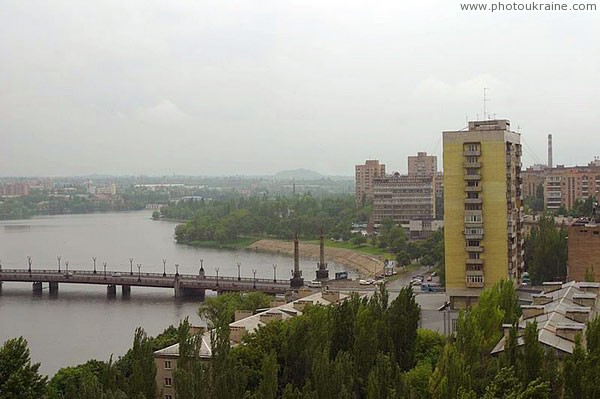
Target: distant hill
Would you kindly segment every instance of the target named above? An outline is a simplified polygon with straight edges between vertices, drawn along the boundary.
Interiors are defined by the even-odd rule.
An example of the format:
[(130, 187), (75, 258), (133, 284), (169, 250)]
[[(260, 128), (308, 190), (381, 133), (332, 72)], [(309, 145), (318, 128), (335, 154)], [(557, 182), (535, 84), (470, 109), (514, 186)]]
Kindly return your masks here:
[(317, 180), (322, 179), (325, 177), (319, 173), (311, 170), (303, 169), (296, 169), (294, 170), (280, 171), (273, 176), (274, 179), (279, 180)]

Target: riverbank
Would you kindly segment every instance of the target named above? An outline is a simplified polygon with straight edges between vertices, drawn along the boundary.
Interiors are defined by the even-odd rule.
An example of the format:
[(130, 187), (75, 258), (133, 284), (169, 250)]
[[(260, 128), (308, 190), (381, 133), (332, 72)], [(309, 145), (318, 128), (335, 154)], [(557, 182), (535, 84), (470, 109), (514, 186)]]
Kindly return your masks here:
[[(326, 262), (333, 262), (337, 264), (342, 265), (357, 272), (362, 276), (372, 276), (382, 272), (384, 264), (384, 259), (380, 256), (374, 256), (359, 252), (350, 249), (340, 248), (326, 247), (325, 252), (325, 258)], [(293, 241), (289, 240), (283, 240), (263, 239), (247, 245), (247, 249), (258, 252), (262, 252), (292, 256), (294, 251), (293, 246)], [(319, 256), (319, 245), (305, 242), (299, 242), (300, 257), (305, 258), (312, 259), (318, 262)]]

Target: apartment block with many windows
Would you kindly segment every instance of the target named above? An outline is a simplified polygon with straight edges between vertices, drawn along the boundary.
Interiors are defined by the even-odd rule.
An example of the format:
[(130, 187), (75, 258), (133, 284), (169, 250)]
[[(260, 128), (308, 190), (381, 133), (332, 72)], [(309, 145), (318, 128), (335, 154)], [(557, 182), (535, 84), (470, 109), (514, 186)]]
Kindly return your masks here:
[(482, 290), (491, 286), (502, 279), (518, 280), (523, 268), (523, 248), (522, 223), (523, 214), (521, 184), (521, 153), (520, 134), (510, 131), (510, 122), (505, 120), (470, 121), (467, 130), (443, 132), (444, 206), (446, 287), (453, 308), (461, 308), (476, 303)]

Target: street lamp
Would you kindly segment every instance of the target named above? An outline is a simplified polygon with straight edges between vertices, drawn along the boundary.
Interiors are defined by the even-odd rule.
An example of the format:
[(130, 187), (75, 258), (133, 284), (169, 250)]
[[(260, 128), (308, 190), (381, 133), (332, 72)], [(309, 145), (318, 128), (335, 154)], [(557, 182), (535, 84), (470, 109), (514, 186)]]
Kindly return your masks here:
[(65, 261), (66, 273), (67, 279), (69, 275), (68, 269), (69, 263), (69, 261)]
[(175, 264), (176, 270), (176, 274), (175, 274), (177, 278), (179, 275), (178, 271), (179, 265), (180, 264)]
[(104, 278), (106, 281), (106, 273), (107, 263), (105, 262), (103, 262), (104, 274)]
[(216, 272), (216, 285), (218, 288), (219, 284), (218, 280), (219, 278), (219, 268), (217, 267), (215, 268)]
[(130, 266), (130, 275), (134, 275), (133, 274), (132, 264), (134, 259), (133, 258), (129, 258)]
[(138, 270), (138, 282), (142, 281), (141, 280), (141, 269), (142, 265), (141, 264), (137, 264)]
[(31, 278), (31, 267), (32, 261), (31, 256), (27, 256), (28, 266), (28, 271)]
[(61, 255), (57, 256), (58, 266), (58, 273), (62, 272), (61, 271), (61, 256), (59, 256)]
[(163, 277), (166, 277), (166, 264), (167, 260), (165, 259), (162, 260), (163, 264)]
[(97, 258), (94, 256), (93, 258), (92, 256), (93, 264), (93, 274), (97, 274), (96, 267), (96, 262)]
[(240, 270), (241, 262), (237, 262), (238, 276), (238, 281), (242, 280), (241, 279), (240, 274)]
[(277, 279), (276, 281), (276, 272), (277, 264), (273, 264), (273, 268), (274, 272), (273, 282), (276, 283)]
[(252, 269), (253, 275), (254, 277), (253, 288), (256, 289), (256, 274), (257, 270), (256, 269)]

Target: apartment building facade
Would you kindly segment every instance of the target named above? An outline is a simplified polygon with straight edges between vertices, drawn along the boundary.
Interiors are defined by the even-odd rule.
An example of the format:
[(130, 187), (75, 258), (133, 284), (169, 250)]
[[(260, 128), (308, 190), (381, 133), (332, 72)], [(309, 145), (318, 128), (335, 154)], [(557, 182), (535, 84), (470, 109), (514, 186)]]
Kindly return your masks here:
[(476, 303), (481, 292), (502, 279), (519, 280), (523, 265), (523, 214), (521, 184), (521, 153), (520, 134), (511, 131), (509, 120), (470, 121), (467, 130), (443, 132), (444, 200), (444, 208), (446, 288), (453, 308), (461, 308)]
[(437, 156), (427, 155), (427, 152), (418, 152), (416, 156), (408, 156), (408, 176), (432, 176), (436, 175), (437, 171)]
[(558, 165), (553, 168), (529, 168), (523, 171), (523, 191), (524, 197), (537, 196), (540, 185), (543, 185), (544, 206), (547, 211), (557, 211), (562, 205), (568, 210), (573, 208), (578, 200), (584, 200), (591, 196), (600, 197), (600, 161), (596, 160), (585, 166), (580, 166), (566, 167), (563, 165)]
[(392, 219), (396, 224), (407, 223), (412, 220), (431, 220), (435, 219), (435, 213), (436, 209), (435, 204), (436, 199), (435, 190), (435, 175), (425, 176), (418, 176), (402, 175), (396, 173), (390, 176), (375, 178), (373, 185), (374, 189), (373, 200), (373, 223), (379, 224), (386, 219)]
[(364, 165), (355, 165), (355, 199), (357, 207), (367, 203), (371, 203), (373, 199), (373, 189), (374, 179), (382, 177), (385, 177), (385, 164), (380, 164), (379, 160), (367, 160)]

